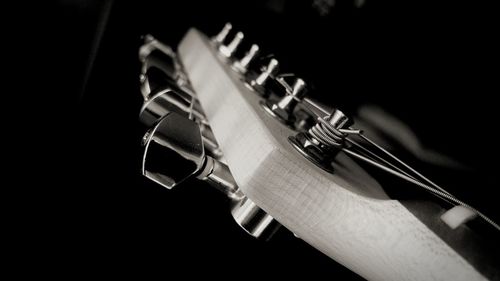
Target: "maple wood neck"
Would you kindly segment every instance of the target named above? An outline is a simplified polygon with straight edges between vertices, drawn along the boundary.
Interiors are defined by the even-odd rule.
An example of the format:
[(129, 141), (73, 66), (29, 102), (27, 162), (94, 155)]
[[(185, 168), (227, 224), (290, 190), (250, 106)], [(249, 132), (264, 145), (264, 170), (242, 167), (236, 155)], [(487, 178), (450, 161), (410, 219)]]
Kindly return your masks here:
[(247, 196), (287, 228), (309, 244), (365, 278), (372, 280), (478, 280), (498, 278), (498, 270), (483, 252), (479, 251), (470, 231), (465, 224), (453, 230), (440, 221), (439, 217), (445, 210), (436, 204), (414, 201), (403, 202), (389, 198), (381, 185), (351, 159), (340, 153), (334, 165), (335, 173), (328, 173), (309, 162), (290, 146), (287, 138), (296, 133), (265, 113), (259, 105), (261, 98), (245, 86), (239, 74), (235, 72), (219, 57), (210, 40), (196, 29), (190, 29), (178, 47), (179, 55), (229, 167), (238, 185)]

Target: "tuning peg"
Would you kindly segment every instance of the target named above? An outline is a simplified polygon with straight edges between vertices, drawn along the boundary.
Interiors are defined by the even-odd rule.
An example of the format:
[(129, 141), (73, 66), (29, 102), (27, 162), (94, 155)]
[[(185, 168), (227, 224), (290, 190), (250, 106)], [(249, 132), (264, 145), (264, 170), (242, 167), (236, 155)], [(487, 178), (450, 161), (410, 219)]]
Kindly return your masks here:
[(219, 52), (223, 57), (228, 58), (232, 57), (232, 56), (240, 44), (244, 37), (244, 34), (241, 32), (237, 32), (232, 41), (227, 45), (221, 44), (218, 49), (219, 49)]
[(352, 125), (352, 120), (345, 114), (341, 111), (334, 108), (330, 114), (322, 118), (318, 118), (317, 123), (306, 132), (302, 132), (288, 138), (289, 141), (295, 149), (312, 162), (323, 169), (329, 172), (333, 172), (333, 168), (331, 164), (333, 159), (344, 146), (344, 141), (347, 135), (342, 131)]
[[(179, 88), (186, 92), (192, 93), (193, 91), (188, 78), (176, 54), (171, 47), (160, 42), (150, 35), (144, 36), (145, 44), (140, 49), (139, 54), (139, 58), (142, 63), (140, 76), (141, 88), (141, 92), (146, 99), (159, 83), (161, 85), (164, 81), (151, 81), (150, 73), (158, 74), (158, 71), (162, 73), (162, 80), (168, 80), (167, 83), (173, 83)], [(156, 79), (159, 75), (153, 75)]]
[(145, 100), (149, 99), (154, 93), (160, 89), (164, 89), (167, 84), (169, 86), (174, 85), (178, 88), (180, 88), (174, 76), (172, 73), (166, 72), (159, 68), (153, 68), (149, 62), (142, 63), (143, 64), (141, 73), (139, 77), (140, 85), (140, 90), (142, 95)]
[(217, 46), (223, 44), (227, 36), (231, 30), (232, 28), (232, 24), (228, 22), (229, 23), (226, 23), (222, 30), (214, 37), (213, 36), (212, 40)]
[[(162, 119), (150, 130), (145, 135), (143, 139), (143, 143), (145, 147), (142, 165), (142, 174), (152, 180), (169, 189), (174, 187), (201, 170), (205, 162), (205, 155), (200, 131), (198, 125), (193, 121), (183, 117), (176, 113), (170, 112)], [(167, 161), (171, 161), (176, 164), (176, 169), (167, 169), (168, 165)]]
[(244, 74), (246, 73), (249, 65), (254, 59), (257, 55), (259, 51), (259, 46), (255, 44), (253, 44), (249, 50), (242, 59), (233, 63), (233, 69), (234, 69), (238, 72)]
[(146, 100), (141, 108), (139, 116), (140, 121), (148, 127), (152, 126), (159, 120), (170, 112), (174, 112), (186, 118), (191, 118), (200, 123), (200, 126), (204, 142), (203, 141), (205, 148), (209, 154), (217, 159), (222, 158), (222, 152), (217, 143), (214, 136), (197, 100), (189, 96), (181, 90), (168, 87), (158, 91)]
[(178, 72), (177, 59), (176, 55), (170, 46), (163, 44), (155, 39), (151, 36), (147, 34), (145, 40), (149, 40), (140, 48), (139, 53), (139, 59), (142, 63), (141, 68), (141, 83), (149, 83), (147, 76), (148, 70), (149, 72), (151, 68), (155, 68), (163, 72), (165, 76), (173, 81), (177, 81)]
[(139, 49), (139, 60), (143, 63), (153, 50), (159, 50), (168, 56), (173, 57), (171, 58), (176, 58), (176, 54), (173, 49), (173, 48), (159, 41), (149, 34), (148, 34), (144, 36), (144, 43)]
[(173, 112), (164, 117), (143, 137), (144, 153), (142, 167), (142, 174), (149, 179), (169, 189), (173, 188), (193, 176), (199, 179), (206, 181), (232, 199), (233, 204), (231, 212), (234, 218), (243, 229), (253, 236), (259, 238), (266, 238), (274, 233), (279, 224), (242, 193), (239, 189), (227, 166), (223, 163), (209, 156), (205, 155), (203, 141), (199, 126), (194, 121)]
[(144, 102), (140, 110), (139, 118), (141, 122), (147, 126), (151, 126), (168, 113), (171, 112), (175, 112), (188, 118), (190, 114), (196, 120), (206, 124), (206, 119), (200, 108), (198, 101), (194, 99), (180, 89), (175, 89), (172, 87), (165, 87), (151, 94)]
[(268, 64), (261, 68), (261, 72), (249, 76), (245, 85), (259, 94), (265, 97), (267, 97), (269, 94), (265, 87), (269, 79), (276, 75), (279, 70), (279, 64), (277, 59), (270, 57)]
[(282, 75), (284, 76), (277, 77), (276, 80), (285, 90), (285, 94), (279, 101), (275, 101), (269, 100), (261, 102), (261, 106), (265, 109), (265, 111), (278, 120), (283, 123), (290, 125), (294, 123), (296, 119), (294, 111), (298, 103), (302, 102), (303, 99), (307, 93), (306, 84), (304, 80), (300, 78), (295, 78), (292, 87), (287, 83), (284, 78), (294, 76), (292, 75)]

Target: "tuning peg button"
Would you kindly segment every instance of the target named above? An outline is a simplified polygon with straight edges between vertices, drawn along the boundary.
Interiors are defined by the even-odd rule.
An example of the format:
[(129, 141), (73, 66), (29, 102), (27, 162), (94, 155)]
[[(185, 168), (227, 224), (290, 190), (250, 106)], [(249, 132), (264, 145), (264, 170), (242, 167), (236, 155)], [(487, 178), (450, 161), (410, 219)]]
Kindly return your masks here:
[(140, 110), (139, 118), (142, 123), (147, 126), (152, 126), (169, 113), (174, 112), (184, 117), (189, 118), (190, 115), (198, 124), (199, 122), (203, 138), (203, 142), (205, 149), (209, 155), (217, 159), (221, 159), (223, 155), (221, 150), (214, 136), (198, 101), (189, 96), (180, 89), (174, 89), (171, 87), (166, 87), (154, 93), (146, 100)]
[[(195, 174), (203, 168), (206, 156), (203, 147), (203, 143), (201, 133), (197, 124), (193, 121), (171, 111), (152, 128), (148, 131), (143, 139), (144, 149), (144, 153), (142, 165), (142, 174), (149, 179), (169, 189), (173, 188)], [(177, 169), (168, 169), (169, 161), (175, 163)]]
[[(142, 174), (152, 180), (169, 189), (176, 187), (187, 179), (193, 176), (206, 181), (230, 197), (238, 197), (237, 186), (227, 166), (221, 162), (205, 154), (203, 137), (199, 125), (194, 121), (180, 115), (174, 112), (169, 112), (150, 129), (144, 138), (144, 153), (142, 167)], [(173, 163), (176, 169), (169, 168)]]
[(203, 141), (199, 126), (195, 122), (176, 113), (169, 113), (156, 124), (143, 138), (144, 152), (142, 167), (142, 174), (151, 180), (169, 189), (173, 188), (193, 176), (208, 183), (224, 193), (232, 200), (233, 204), (231, 212), (235, 220), (243, 229), (256, 238), (267, 238), (275, 232), (279, 225), (274, 219), (243, 194), (238, 187), (227, 166), (223, 163), (205, 155), (203, 147)]

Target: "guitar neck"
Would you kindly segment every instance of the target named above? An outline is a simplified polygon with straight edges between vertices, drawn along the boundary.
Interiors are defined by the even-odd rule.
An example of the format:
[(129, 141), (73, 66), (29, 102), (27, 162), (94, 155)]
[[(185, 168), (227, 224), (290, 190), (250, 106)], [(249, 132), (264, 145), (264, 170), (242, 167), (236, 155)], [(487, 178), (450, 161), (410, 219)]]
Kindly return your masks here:
[[(180, 59), (190, 80), (235, 180), (245, 195), (296, 235), (320, 251), (367, 279), (374, 280), (484, 280), (488, 278), (498, 278), (498, 270), (493, 266), (483, 266), (484, 258), (477, 255), (469, 255), (459, 246), (448, 241), (442, 233), (452, 233), (443, 227), (438, 231), (430, 225), (444, 210), (436, 205), (427, 206), (428, 213), (419, 212), (423, 203), (403, 202), (389, 198), (380, 184), (368, 174), (350, 158), (341, 154), (336, 158), (335, 173), (328, 173), (314, 165), (290, 147), (287, 137), (296, 134), (264, 112), (259, 103), (262, 99), (243, 84), (241, 76), (219, 57), (210, 40), (196, 29), (190, 29), (180, 44), (178, 50)], [(466, 237), (467, 230), (453, 230), (456, 237)]]

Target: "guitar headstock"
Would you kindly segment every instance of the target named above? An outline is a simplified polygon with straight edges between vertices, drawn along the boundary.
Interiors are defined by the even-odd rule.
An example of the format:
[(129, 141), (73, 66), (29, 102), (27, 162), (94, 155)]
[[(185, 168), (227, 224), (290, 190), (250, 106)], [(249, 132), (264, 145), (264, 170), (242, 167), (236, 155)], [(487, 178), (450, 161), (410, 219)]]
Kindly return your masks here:
[[(192, 163), (188, 175), (207, 180), (233, 199), (232, 213), (238, 223), (251, 234), (258, 237), (265, 232), (272, 235), (278, 222), (299, 237), (327, 255), (366, 278), (385, 280), (418, 279), (443, 279), (480, 280), (487, 273), (476, 270), (483, 259), (475, 260), (443, 237), (454, 231), (459, 235), (469, 235), (465, 222), (475, 217), (488, 218), (427, 179), (365, 136), (354, 120), (338, 109), (320, 105), (308, 97), (308, 83), (296, 75), (279, 73), (279, 58), (268, 56), (255, 44), (249, 45), (247, 51), (238, 50), (244, 39), (243, 33), (232, 31), (232, 26), (228, 23), (218, 35), (210, 38), (194, 28), (189, 30), (180, 44), (174, 59), (177, 71), (184, 73), (164, 82), (169, 86), (161, 86), (159, 92), (143, 91), (146, 101), (141, 115), (154, 127), (145, 137), (146, 148), (152, 143), (180, 156), (179, 163), (185, 160)], [(390, 197), (383, 186), (365, 169), (364, 164), (371, 165), (424, 189), (456, 206), (448, 211), (438, 205), (406, 203)], [(155, 163), (153, 167), (142, 169), (146, 177), (154, 171), (154, 180), (170, 188), (174, 176)], [(189, 149), (180, 148), (178, 135), (197, 135), (196, 141), (184, 141), (194, 146)], [(185, 124), (181, 129), (169, 130), (166, 125)], [(198, 151), (194, 161), (192, 151)], [(169, 161), (166, 156), (157, 161)], [(148, 161), (146, 152), (143, 161)]]

